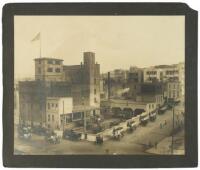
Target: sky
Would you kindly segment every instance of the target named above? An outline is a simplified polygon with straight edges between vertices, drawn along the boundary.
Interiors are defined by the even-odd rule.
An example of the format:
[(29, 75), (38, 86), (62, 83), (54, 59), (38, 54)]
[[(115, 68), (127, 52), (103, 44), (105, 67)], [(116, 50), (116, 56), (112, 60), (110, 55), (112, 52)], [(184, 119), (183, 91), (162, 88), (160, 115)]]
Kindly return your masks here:
[(40, 40), (32, 42), (31, 41), (39, 32), (41, 36), (41, 53), (42, 57), (46, 57), (63, 59), (65, 65), (76, 65), (83, 61), (83, 52), (87, 51), (91, 51), (95, 52), (95, 56), (96, 62), (100, 64), (101, 74), (115, 69), (129, 69), (130, 66), (146, 67), (155, 65), (168, 64), (173, 64), (181, 62), (184, 62), (185, 54), (185, 20), (184, 16), (14, 16), (14, 42), (15, 72), (15, 78), (21, 78), (34, 77), (34, 59), (40, 57)]

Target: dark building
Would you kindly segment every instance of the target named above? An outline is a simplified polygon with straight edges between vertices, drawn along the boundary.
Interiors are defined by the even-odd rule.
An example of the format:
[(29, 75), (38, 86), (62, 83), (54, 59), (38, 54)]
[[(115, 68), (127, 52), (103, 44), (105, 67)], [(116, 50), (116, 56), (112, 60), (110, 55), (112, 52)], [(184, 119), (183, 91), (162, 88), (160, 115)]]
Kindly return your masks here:
[(100, 65), (95, 62), (95, 53), (91, 52), (84, 52), (84, 61), (80, 65), (76, 65), (70, 66), (63, 65), (63, 60), (51, 58), (39, 58), (35, 59), (35, 81), (23, 81), (19, 82), (19, 92), (20, 114), (20, 121), (25, 122), (31, 124), (40, 124), (45, 126), (46, 122), (46, 102), (47, 98), (56, 97), (56, 99), (66, 97), (72, 97), (74, 114), (78, 110), (80, 113), (85, 111), (80, 109), (88, 108), (92, 108), (90, 109), (91, 114), (100, 114)]
[(146, 83), (133, 83), (130, 87), (129, 94), (128, 98), (138, 102), (154, 102), (158, 105), (162, 105), (164, 102), (164, 97), (163, 99), (164, 91), (164, 87), (163, 83), (158, 82), (156, 83), (148, 83), (144, 82)]

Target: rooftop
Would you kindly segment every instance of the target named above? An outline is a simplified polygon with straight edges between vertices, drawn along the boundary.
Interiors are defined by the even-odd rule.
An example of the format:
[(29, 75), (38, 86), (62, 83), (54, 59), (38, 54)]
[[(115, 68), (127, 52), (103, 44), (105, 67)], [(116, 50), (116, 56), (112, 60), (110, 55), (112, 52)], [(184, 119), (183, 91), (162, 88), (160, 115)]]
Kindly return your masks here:
[(53, 58), (46, 57), (42, 57), (40, 58), (36, 58), (33, 60), (52, 60), (63, 61), (63, 59)]

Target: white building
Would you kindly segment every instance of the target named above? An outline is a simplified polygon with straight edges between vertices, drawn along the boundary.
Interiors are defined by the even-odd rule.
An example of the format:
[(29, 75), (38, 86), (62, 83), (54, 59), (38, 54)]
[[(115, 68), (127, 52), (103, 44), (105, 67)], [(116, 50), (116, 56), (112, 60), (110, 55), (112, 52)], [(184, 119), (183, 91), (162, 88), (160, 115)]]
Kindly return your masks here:
[(184, 63), (178, 63), (180, 64), (168, 65), (163, 65), (146, 68), (144, 70), (144, 82), (160, 81), (165, 82), (171, 81), (178, 82), (179, 82), (180, 94), (179, 96), (181, 97), (181, 96), (183, 97), (185, 93), (185, 67)]
[(72, 116), (73, 116), (72, 112), (73, 108), (73, 99), (70, 97), (48, 97), (46, 101), (46, 123), (48, 128), (55, 129), (62, 129), (62, 125), (63, 126), (67, 123), (72, 121)]

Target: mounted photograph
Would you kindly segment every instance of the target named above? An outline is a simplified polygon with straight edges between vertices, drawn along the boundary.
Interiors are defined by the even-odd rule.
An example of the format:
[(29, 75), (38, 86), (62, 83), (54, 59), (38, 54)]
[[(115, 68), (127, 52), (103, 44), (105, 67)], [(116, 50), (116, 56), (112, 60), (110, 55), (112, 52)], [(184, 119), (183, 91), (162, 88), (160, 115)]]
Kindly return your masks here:
[(185, 15), (173, 16), (75, 16), (43, 16), (15, 15), (14, 20), (14, 155), (156, 155), (185, 155)]
[(193, 167), (198, 166), (197, 121), (198, 108), (197, 101), (197, 44), (198, 12), (191, 8), (186, 3), (10, 3), (4, 5), (2, 21), (3, 25), (3, 63), (3, 166), (9, 167), (80, 168), (160, 168)]

